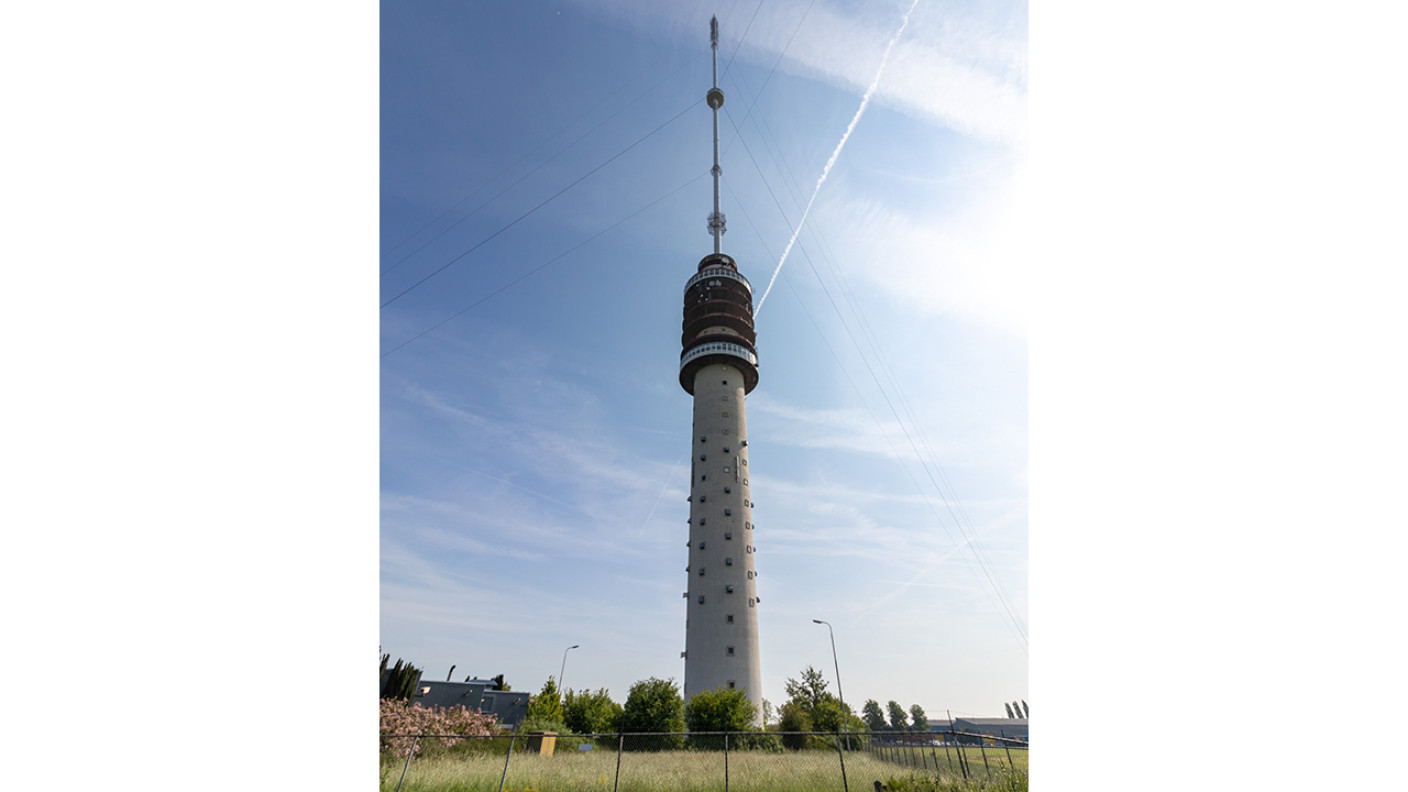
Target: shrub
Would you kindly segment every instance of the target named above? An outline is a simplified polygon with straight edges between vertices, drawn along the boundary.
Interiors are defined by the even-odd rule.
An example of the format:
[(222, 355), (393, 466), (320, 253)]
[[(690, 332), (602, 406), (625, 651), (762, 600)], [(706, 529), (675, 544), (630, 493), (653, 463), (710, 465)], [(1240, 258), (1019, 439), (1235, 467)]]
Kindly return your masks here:
[[(630, 733), (666, 733), (681, 732), (685, 730), (684, 707), (677, 685), (671, 680), (663, 680), (653, 677), (633, 684), (623, 708), (620, 730)], [(683, 747), (683, 736), (679, 734), (670, 734), (651, 740), (635, 740), (633, 750), (676, 750)]]
[(411, 737), (393, 737), (389, 735), (448, 735), (487, 736), (497, 732), (497, 718), (460, 706), (449, 708), (426, 708), (418, 703), (410, 704), (402, 700), (382, 698), (380, 704), (381, 751), (404, 758), (414, 742), (417, 755), (421, 752), (423, 744), (430, 740), (434, 744), (448, 748), (461, 741), (454, 737), (422, 738), (418, 741)]
[(579, 734), (603, 734), (614, 733), (618, 730), (623, 710), (622, 705), (612, 701), (607, 690), (603, 688), (594, 692), (586, 691), (568, 691), (565, 696), (563, 720), (572, 731)]

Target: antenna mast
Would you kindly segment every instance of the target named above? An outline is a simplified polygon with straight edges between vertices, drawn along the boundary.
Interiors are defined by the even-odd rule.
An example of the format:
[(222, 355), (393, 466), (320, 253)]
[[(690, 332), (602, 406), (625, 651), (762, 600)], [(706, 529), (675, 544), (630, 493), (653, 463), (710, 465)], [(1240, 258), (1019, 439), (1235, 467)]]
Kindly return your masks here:
[(714, 239), (714, 253), (721, 253), (721, 238), (726, 229), (726, 218), (720, 210), (720, 184), (721, 168), (719, 164), (719, 108), (723, 105), (724, 95), (718, 86), (717, 52), (718, 44), (718, 21), (715, 15), (711, 20), (711, 47), (713, 51), (713, 87), (706, 93), (706, 101), (713, 111), (713, 166), (711, 171), (713, 176), (713, 210), (708, 219), (708, 229)]

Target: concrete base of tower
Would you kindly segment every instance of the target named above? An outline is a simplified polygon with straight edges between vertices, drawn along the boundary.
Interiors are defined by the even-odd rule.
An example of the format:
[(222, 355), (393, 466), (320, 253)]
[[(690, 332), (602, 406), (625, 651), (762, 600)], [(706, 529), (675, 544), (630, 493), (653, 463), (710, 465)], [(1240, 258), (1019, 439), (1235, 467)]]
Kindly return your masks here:
[(755, 726), (762, 724), (762, 701), (755, 560), (751, 507), (743, 372), (736, 366), (716, 362), (699, 368), (693, 379), (694, 405), (691, 464), (689, 551), (684, 694), (687, 698), (699, 692), (719, 688), (743, 688), (756, 708)]

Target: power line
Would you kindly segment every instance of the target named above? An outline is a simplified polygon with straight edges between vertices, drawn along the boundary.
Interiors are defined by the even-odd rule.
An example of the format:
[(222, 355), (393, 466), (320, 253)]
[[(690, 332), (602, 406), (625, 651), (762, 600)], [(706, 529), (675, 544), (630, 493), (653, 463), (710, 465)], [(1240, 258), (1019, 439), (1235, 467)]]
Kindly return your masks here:
[(443, 320), (410, 338), (379, 356), (384, 358), (485, 302), (580, 248), (693, 184), (708, 175), (708, 170), (693, 178), (605, 228), (490, 293)]
[(491, 240), (548, 204), (638, 145), (678, 119), (695, 106), (697, 101), (693, 101), (674, 116), (651, 131), (537, 205), (432, 272), (385, 302), (379, 307), (383, 309), (398, 299), (421, 285)]
[[(527, 179), (587, 137), (618, 116), (656, 88), (673, 78), (677, 74), (702, 56), (698, 56), (685, 62), (673, 72), (650, 86), (628, 103), (562, 148), (556, 153), (529, 171), (499, 192), (482, 203), (470, 212), (426, 241), (416, 249), (385, 269), (379, 274), (384, 275), (414, 256), (426, 247), (477, 213), (482, 209)], [(484, 184), (486, 186), (522, 162), (548, 142), (545, 142)], [(457, 207), (474, 194), (473, 193), (455, 205)], [(577, 119), (578, 120), (591, 112), (590, 110)], [(443, 217), (452, 210), (448, 210), (439, 217)], [(577, 122), (573, 121), (564, 130)], [(620, 93), (624, 86), (615, 93)], [(476, 194), (482, 187), (475, 191)]]

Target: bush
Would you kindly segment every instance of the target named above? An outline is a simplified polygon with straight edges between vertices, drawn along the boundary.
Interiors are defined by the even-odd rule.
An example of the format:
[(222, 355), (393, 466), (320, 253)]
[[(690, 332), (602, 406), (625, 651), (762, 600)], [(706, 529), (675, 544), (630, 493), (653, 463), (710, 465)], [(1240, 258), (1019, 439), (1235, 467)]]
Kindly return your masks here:
[(525, 714), (525, 719), (534, 720), (548, 720), (560, 722), (564, 720), (561, 698), (554, 679), (550, 676), (537, 696), (531, 699)]
[(800, 734), (789, 734), (785, 732), (807, 732), (813, 730), (813, 725), (807, 709), (796, 701), (790, 701), (783, 704), (779, 711), (779, 721), (778, 730), (785, 733), (781, 735), (781, 741), (784, 747), (793, 750), (801, 750), (807, 746), (807, 736)]
[(606, 689), (602, 688), (595, 692), (585, 691), (568, 691), (565, 697), (563, 720), (572, 731), (578, 734), (613, 734), (618, 731), (623, 710), (622, 705), (612, 701)]
[[(743, 690), (720, 687), (713, 690), (703, 691), (692, 696), (684, 708), (684, 716), (689, 732), (745, 732), (751, 730), (756, 709)], [(722, 735), (690, 736), (690, 746), (710, 750), (721, 750), (724, 744)]]
[[(653, 677), (633, 684), (623, 708), (621, 730), (628, 733), (668, 733), (683, 732), (685, 728), (684, 707), (677, 685), (672, 680), (663, 680)], [(633, 750), (678, 750), (685, 744), (681, 734), (668, 734), (652, 740), (635, 740)], [(627, 741), (628, 748), (633, 741)]]
[(383, 698), (380, 702), (380, 718), (381, 752), (404, 758), (415, 743), (415, 753), (420, 754), (426, 743), (447, 748), (462, 741), (453, 737), (422, 738), (418, 741), (413, 737), (392, 737), (388, 735), (449, 735), (486, 736), (498, 733), (497, 717), (467, 710), (463, 705), (451, 708), (426, 708), (418, 703), (410, 704), (402, 700)]

